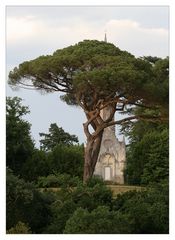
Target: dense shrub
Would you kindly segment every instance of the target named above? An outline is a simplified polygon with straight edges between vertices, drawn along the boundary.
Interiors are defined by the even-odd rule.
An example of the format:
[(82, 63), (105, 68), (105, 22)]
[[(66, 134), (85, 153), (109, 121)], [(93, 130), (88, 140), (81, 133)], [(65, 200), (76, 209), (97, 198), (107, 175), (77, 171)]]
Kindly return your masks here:
[(98, 176), (93, 176), (92, 178), (88, 179), (87, 183), (85, 184), (89, 187), (93, 187), (97, 184), (100, 185), (104, 185), (104, 182), (102, 178)]
[(110, 206), (112, 199), (112, 194), (111, 190), (104, 185), (100, 184), (97, 184), (92, 187), (85, 186), (83, 185), (79, 185), (72, 193), (72, 197), (73, 201), (77, 204), (78, 207), (81, 207), (90, 210), (90, 211), (102, 205)]
[(16, 225), (19, 221), (26, 222), (25, 215), (25, 206), (33, 200), (33, 190), (34, 186), (30, 183), (26, 183), (23, 179), (21, 179), (13, 174), (12, 170), (8, 169), (7, 168), (6, 188), (6, 219), (7, 229), (8, 229)]
[(168, 207), (169, 203), (168, 198), (168, 190), (167, 186), (163, 185), (155, 186), (147, 190), (136, 192), (137, 191), (128, 192), (119, 196), (114, 200), (112, 209), (115, 211), (119, 211), (122, 213), (127, 214), (131, 217), (134, 224), (134, 228), (133, 233), (141, 233), (139, 234), (148, 233), (168, 233), (169, 229), (169, 222), (168, 218), (169, 216)]
[(72, 189), (73, 188), (62, 188), (55, 194), (57, 194), (56, 201), (51, 205), (52, 217), (51, 223), (47, 228), (45, 232), (50, 233), (63, 233), (67, 220), (73, 215), (77, 208), (81, 207), (81, 208), (90, 210), (91, 211), (98, 207), (99, 205), (103, 205), (110, 206), (112, 199), (112, 194), (110, 190), (101, 182), (101, 184), (96, 184), (92, 187), (88, 187), (88, 186), (81, 183), (76, 187)]
[(132, 232), (133, 224), (129, 221), (132, 221), (128, 218), (130, 217), (125, 214), (121, 214), (120, 212), (110, 211), (108, 207), (104, 206), (99, 206), (99, 207), (90, 212), (86, 209), (78, 208), (67, 222), (65, 228), (64, 233), (69, 233), (69, 234), (73, 233), (90, 234), (110, 234), (114, 233), (118, 234), (123, 233), (130, 233)]
[(63, 200), (61, 197), (57, 197), (57, 200), (51, 205), (52, 217), (51, 223), (50, 223), (44, 231), (44, 233), (57, 234), (63, 233), (64, 228), (67, 221), (71, 216), (74, 212), (76, 210), (77, 206), (71, 198), (66, 199), (66, 197), (65, 195)]
[(62, 174), (68, 174), (72, 176), (77, 176), (81, 178), (82, 180), (83, 172), (83, 161), (84, 163), (83, 157), (84, 151), (84, 147), (79, 145), (68, 146), (60, 145), (56, 145), (52, 151), (48, 153), (48, 160), (50, 167), (50, 173), (56, 172)]
[(86, 185), (80, 182), (76, 187), (71, 187), (67, 183), (55, 192), (49, 190), (39, 192), (31, 183), (27, 183), (23, 180), (13, 175), (12, 171), (8, 171), (7, 178), (7, 228), (11, 233), (17, 231), (24, 231), (17, 227), (18, 222), (22, 222), (30, 228), (33, 233), (49, 233), (53, 234), (66, 233), (122, 233), (137, 233), (141, 234), (146, 233), (168, 233), (168, 191), (167, 182), (150, 186), (142, 191), (133, 191), (118, 195), (116, 199), (113, 199), (111, 190), (100, 180), (94, 179)]
[(54, 173), (56, 174), (51, 174), (46, 177), (39, 177), (38, 179), (37, 186), (41, 188), (47, 188), (51, 187), (52, 188), (69, 187), (73, 187), (77, 186), (80, 182), (80, 179), (77, 177), (72, 177), (68, 174), (64, 174)]
[(50, 208), (51, 203), (55, 200), (53, 193), (42, 193), (38, 191), (33, 184), (25, 182), (24, 180), (14, 175), (12, 171), (8, 169), (7, 172), (7, 185), (6, 190), (7, 194), (6, 201), (6, 220), (7, 230), (13, 227), (19, 222), (23, 222), (25, 224), (29, 224), (30, 229), (34, 233), (41, 233), (43, 230), (49, 223), (51, 215)]
[(24, 164), (22, 170), (21, 176), (27, 181), (34, 181), (36, 182), (39, 176), (47, 176), (50, 172), (50, 167), (49, 162), (47, 157), (47, 153), (41, 150), (35, 149), (32, 154), (32, 155)]
[(155, 234), (168, 233), (169, 229), (168, 216), (168, 189), (166, 185), (161, 184), (158, 186), (153, 186), (146, 190), (140, 191), (135, 191), (127, 192), (118, 196), (115, 200), (114, 198), (109, 208), (107, 201), (100, 202), (99, 197), (92, 199), (99, 204), (92, 204), (90, 200), (90, 194), (84, 195), (80, 195), (80, 193), (77, 195), (80, 197), (77, 203), (77, 208), (69, 219), (66, 223), (64, 233), (99, 233), (117, 233), (124, 234), (128, 233), (139, 234)]

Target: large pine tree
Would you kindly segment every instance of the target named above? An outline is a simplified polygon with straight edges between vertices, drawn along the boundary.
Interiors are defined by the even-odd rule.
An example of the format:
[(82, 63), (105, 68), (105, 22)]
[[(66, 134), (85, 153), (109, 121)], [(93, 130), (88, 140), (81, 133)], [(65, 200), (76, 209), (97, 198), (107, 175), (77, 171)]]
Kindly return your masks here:
[[(75, 104), (80, 106), (83, 110), (88, 120), (83, 125), (87, 140), (85, 152), (84, 173), (84, 181), (86, 182), (93, 174), (100, 148), (104, 128), (116, 124), (122, 124), (142, 118), (153, 121), (167, 121), (168, 89), (168, 59), (150, 58), (136, 58), (126, 51), (122, 51), (114, 45), (103, 41), (91, 40), (86, 40), (73, 46), (58, 50), (51, 55), (41, 56), (31, 61), (27, 61), (19, 65), (20, 66), (9, 73), (9, 85), (32, 88), (47, 92), (51, 92), (55, 91), (65, 93), (61, 98), (69, 104)], [(132, 109), (137, 106), (155, 109), (154, 114), (145, 114), (133, 115)], [(107, 119), (103, 119), (100, 114), (100, 111), (108, 106), (111, 110), (111, 114)], [(115, 121), (114, 118), (116, 111), (127, 114), (123, 119)], [(73, 119), (70, 119), (70, 124), (73, 124)]]

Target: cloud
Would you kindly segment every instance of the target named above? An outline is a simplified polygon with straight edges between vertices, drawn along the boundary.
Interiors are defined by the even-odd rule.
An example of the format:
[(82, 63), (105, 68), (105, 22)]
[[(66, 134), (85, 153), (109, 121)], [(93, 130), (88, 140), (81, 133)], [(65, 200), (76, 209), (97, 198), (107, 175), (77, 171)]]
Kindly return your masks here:
[(32, 43), (30, 41), (34, 41), (42, 43), (62, 41), (62, 43), (68, 42), (78, 41), (85, 38), (94, 38), (99, 36), (95, 36), (96, 29), (96, 25), (93, 23), (92, 25), (87, 22), (83, 22), (82, 20), (78, 18), (70, 19), (69, 21), (60, 19), (60, 24), (58, 20), (56, 25), (54, 21), (47, 21), (38, 19), (33, 16), (28, 16), (24, 17), (9, 17), (7, 20), (7, 45), (18, 45), (25, 40), (29, 40), (28, 44)]
[(28, 16), (24, 17), (11, 17), (7, 18), (7, 43), (10, 44), (15, 44), (25, 39), (29, 39), (38, 34), (40, 29), (43, 28), (43, 24), (41, 22), (37, 21), (35, 17), (33, 16)]
[(50, 54), (58, 48), (62, 48), (86, 39), (91, 39), (104, 40), (104, 31), (107, 30), (108, 41), (113, 43), (121, 49), (128, 51), (137, 56), (150, 55), (164, 57), (168, 55), (168, 30), (163, 28), (153, 28), (143, 27), (139, 22), (128, 19), (110, 19), (103, 24), (99, 21), (88, 21), (78, 16), (74, 18), (62, 19), (61, 18), (59, 23), (59, 16), (55, 24), (54, 19), (47, 20), (30, 15), (20, 17), (12, 16), (7, 18), (7, 59), (11, 65), (17, 63), (22, 60), (22, 61), (34, 58), (40, 55), (46, 54)]
[(168, 48), (169, 34), (167, 29), (161, 28), (148, 28), (141, 26), (138, 22), (126, 19), (122, 20), (111, 20), (107, 22), (105, 27), (108, 31), (110, 35), (111, 41), (115, 43), (121, 48), (131, 52), (137, 56), (150, 55), (156, 55), (162, 57), (164, 57), (168, 55)]

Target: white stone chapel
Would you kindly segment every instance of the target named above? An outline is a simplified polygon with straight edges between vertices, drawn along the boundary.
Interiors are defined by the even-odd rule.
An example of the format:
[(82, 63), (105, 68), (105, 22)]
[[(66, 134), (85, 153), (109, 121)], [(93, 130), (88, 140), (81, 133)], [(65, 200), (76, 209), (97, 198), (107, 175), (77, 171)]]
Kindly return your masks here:
[[(115, 134), (115, 126), (111, 126), (104, 129), (101, 145), (99, 154), (97, 162), (95, 168), (94, 175), (102, 177), (105, 181), (109, 181), (114, 182), (118, 184), (124, 184), (124, 172), (126, 161), (126, 153), (125, 140), (121, 141), (118, 140)], [(104, 120), (108, 117), (110, 113), (110, 109), (108, 108), (104, 108), (101, 113), (102, 117)]]

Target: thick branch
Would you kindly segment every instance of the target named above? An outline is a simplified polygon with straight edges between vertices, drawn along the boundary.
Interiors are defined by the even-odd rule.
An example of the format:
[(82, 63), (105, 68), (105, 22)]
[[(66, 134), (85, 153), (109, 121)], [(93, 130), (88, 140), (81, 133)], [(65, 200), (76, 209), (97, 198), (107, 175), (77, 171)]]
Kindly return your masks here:
[(100, 126), (99, 127), (92, 135), (94, 139), (96, 138), (101, 131), (103, 131), (104, 128), (114, 125), (118, 124), (118, 125), (120, 124), (121, 125), (125, 123), (130, 122), (133, 120), (139, 120), (137, 119), (144, 120), (151, 122), (167, 122), (168, 120), (168, 118), (164, 117), (155, 116), (141, 115), (136, 115), (134, 116), (129, 117), (119, 120), (115, 121), (111, 121), (107, 123), (105, 123)]
[(83, 124), (85, 133), (87, 138), (90, 138), (91, 136), (90, 132), (89, 131), (89, 127), (88, 129), (90, 123), (91, 124), (94, 120), (95, 119), (96, 119), (99, 114), (99, 111), (93, 111), (89, 113), (88, 116), (91, 114), (91, 116), (86, 123)]
[(107, 127), (118, 124), (122, 124), (129, 121), (138, 119), (143, 120), (149, 121), (152, 122), (167, 122), (168, 120), (168, 118), (164, 117), (156, 116), (140, 115), (136, 115), (134, 116), (133, 116), (119, 120), (118, 121), (114, 121), (107, 123), (105, 127)]

